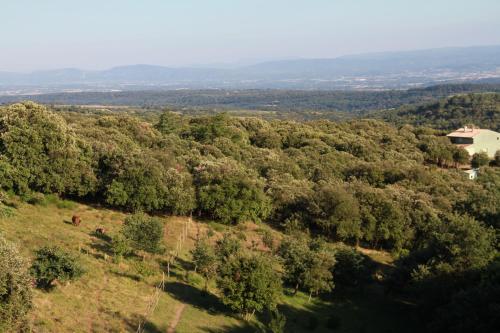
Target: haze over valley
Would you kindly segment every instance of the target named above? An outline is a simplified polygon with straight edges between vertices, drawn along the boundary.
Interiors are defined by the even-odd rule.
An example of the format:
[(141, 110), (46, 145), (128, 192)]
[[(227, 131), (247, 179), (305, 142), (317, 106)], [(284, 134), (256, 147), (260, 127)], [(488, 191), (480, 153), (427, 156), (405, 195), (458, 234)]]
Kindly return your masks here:
[(135, 65), (116, 67), (107, 70), (95, 71), (76, 69), (64, 69), (23, 73), (0, 72), (0, 94), (9, 95), (36, 94), (54, 92), (133, 90), (208, 89), (273, 89), (372, 90), (405, 89), (446, 83), (485, 82), (500, 81), (500, 46), (484, 46), (482, 47), (467, 47), (447, 48), (400, 52), (365, 54), (328, 59), (303, 59), (275, 61), (234, 68), (182, 67), (169, 67), (150, 65)]

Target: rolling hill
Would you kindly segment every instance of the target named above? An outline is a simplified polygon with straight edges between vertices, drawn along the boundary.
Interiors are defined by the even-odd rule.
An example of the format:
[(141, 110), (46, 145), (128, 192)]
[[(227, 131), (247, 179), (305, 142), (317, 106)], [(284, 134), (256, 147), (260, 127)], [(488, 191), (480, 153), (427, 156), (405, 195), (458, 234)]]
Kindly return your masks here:
[(70, 86), (83, 90), (87, 89), (120, 88), (162, 86), (174, 88), (279, 88), (302, 89), (372, 89), (405, 88), (445, 82), (458, 82), (496, 78), (500, 77), (500, 46), (483, 46), (479, 47), (449, 48), (354, 55), (328, 59), (304, 59), (272, 61), (234, 68), (184, 67), (178, 68), (148, 65), (140, 65), (122, 66), (100, 71), (95, 71), (76, 69), (61, 69), (28, 73), (20, 73), (0, 72), (0, 86), (4, 86), (3, 90), (18, 86), (56, 87), (60, 89)]
[(473, 125), (498, 131), (500, 130), (500, 94), (496, 93), (486, 93), (482, 94), (465, 94), (457, 95), (438, 101), (412, 106), (404, 106), (395, 110), (387, 110), (374, 113), (375, 116), (398, 125), (410, 124), (418, 126), (426, 126), (441, 129), (450, 130), (469, 125)]

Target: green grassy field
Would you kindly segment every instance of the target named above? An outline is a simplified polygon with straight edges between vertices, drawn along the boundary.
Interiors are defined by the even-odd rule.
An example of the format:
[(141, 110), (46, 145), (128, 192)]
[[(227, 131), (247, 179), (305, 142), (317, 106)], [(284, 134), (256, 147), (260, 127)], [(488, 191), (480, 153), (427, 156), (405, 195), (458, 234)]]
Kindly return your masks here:
[[(13, 216), (0, 218), (0, 229), (5, 238), (16, 243), (25, 256), (31, 258), (35, 249), (45, 245), (57, 245), (74, 254), (79, 256), (86, 269), (86, 274), (78, 280), (69, 284), (59, 285), (52, 292), (34, 291), (34, 308), (30, 317), (34, 332), (135, 332), (142, 321), (146, 332), (255, 332), (260, 317), (248, 323), (233, 315), (223, 306), (215, 295), (202, 292), (203, 280), (193, 272), (189, 251), (193, 246), (196, 235), (212, 228), (216, 238), (225, 227), (218, 225), (194, 222), (189, 227), (189, 235), (183, 246), (179, 259), (172, 268), (171, 277), (167, 278), (154, 312), (146, 317), (148, 306), (155, 292), (155, 287), (162, 279), (166, 260), (166, 256), (150, 256), (143, 262), (142, 258), (128, 258), (119, 263), (114, 262), (110, 256), (109, 241), (92, 235), (96, 228), (104, 226), (107, 234), (112, 235), (118, 231), (126, 214), (112, 210), (75, 203), (35, 205), (24, 203), (15, 198), (11, 198)], [(382, 286), (373, 284), (348, 295), (334, 292), (330, 299), (307, 301), (307, 295), (285, 296), (279, 309), (287, 315), (287, 332), (418, 332), (417, 324), (408, 314), (408, 306), (384, 295)], [(168, 247), (173, 249), (187, 219), (178, 217), (164, 217), (166, 225), (165, 240)], [(237, 228), (238, 232), (245, 235), (247, 245), (260, 240), (259, 229), (266, 227), (253, 224), (248, 224)], [(332, 330), (327, 327), (327, 320), (333, 315), (340, 319), (338, 329)], [(73, 214), (81, 216), (82, 224), (78, 227), (71, 225), (70, 220)], [(374, 259), (378, 256), (387, 260), (388, 256), (378, 253)], [(146, 269), (150, 274), (139, 274)], [(212, 284), (211, 291), (216, 291)]]

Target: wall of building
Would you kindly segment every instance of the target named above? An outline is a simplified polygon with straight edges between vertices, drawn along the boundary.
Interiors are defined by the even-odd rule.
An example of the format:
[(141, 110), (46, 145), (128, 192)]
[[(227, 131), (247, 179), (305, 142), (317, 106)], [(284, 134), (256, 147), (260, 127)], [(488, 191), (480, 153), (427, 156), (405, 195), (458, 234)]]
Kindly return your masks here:
[(465, 149), (471, 154), (482, 152), (486, 152), (490, 158), (493, 158), (497, 150), (500, 150), (500, 133), (488, 130), (483, 130), (474, 137), (474, 143), (470, 146)]

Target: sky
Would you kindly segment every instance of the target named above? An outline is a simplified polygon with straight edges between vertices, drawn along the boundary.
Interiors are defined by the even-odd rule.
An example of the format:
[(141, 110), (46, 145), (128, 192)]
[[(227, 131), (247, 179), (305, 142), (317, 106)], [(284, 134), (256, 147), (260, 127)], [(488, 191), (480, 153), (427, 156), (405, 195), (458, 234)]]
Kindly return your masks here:
[(221, 64), (246, 64), (269, 60), (300, 58), (330, 58), (351, 54), (457, 46), (500, 45), (500, 0), (254, 0), (14, 0), (0, 0), (0, 71), (27, 71), (63, 68), (101, 69), (130, 64), (150, 64), (176, 67), (206, 65), (217, 67)]

